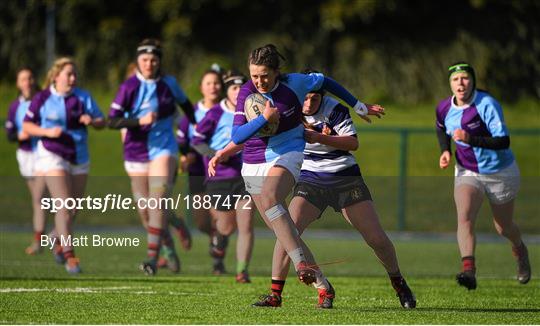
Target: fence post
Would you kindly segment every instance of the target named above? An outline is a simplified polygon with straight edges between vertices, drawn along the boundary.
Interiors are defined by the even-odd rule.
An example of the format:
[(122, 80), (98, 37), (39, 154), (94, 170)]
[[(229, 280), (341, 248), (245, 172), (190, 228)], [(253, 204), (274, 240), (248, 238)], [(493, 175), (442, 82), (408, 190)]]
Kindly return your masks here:
[(400, 137), (400, 141), (399, 146), (400, 146), (399, 157), (398, 163), (399, 163), (398, 171), (399, 175), (398, 180), (398, 200), (397, 215), (398, 219), (397, 228), (400, 232), (406, 229), (406, 189), (407, 167), (407, 163), (408, 139), (409, 129), (400, 129), (399, 133)]

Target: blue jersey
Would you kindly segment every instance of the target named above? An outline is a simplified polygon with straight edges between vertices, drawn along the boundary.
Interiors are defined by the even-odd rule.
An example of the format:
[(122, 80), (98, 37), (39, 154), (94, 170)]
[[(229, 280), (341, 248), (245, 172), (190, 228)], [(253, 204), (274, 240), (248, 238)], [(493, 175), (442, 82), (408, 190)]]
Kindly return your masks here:
[[(476, 91), (470, 104), (460, 107), (455, 104), (453, 96), (446, 99), (439, 103), (436, 110), (436, 115), (437, 119), (436, 124), (437, 128), (444, 130), (451, 138), (456, 129), (463, 129), (472, 136), (493, 137), (501, 137), (509, 135), (504, 119), (502, 109), (499, 103), (487, 93), (482, 91)], [(515, 160), (511, 149), (495, 150), (471, 146), (463, 142), (456, 142), (456, 159), (457, 163), (466, 169), (483, 174), (491, 174), (496, 173), (512, 164)]]
[[(277, 108), (280, 114), (279, 126), (275, 135), (263, 137), (256, 135), (245, 142), (243, 153), (243, 161), (246, 163), (262, 163), (271, 161), (277, 158), (284, 153), (295, 151), (303, 151), (305, 146), (305, 142), (303, 134), (304, 128), (302, 124), (302, 108), (305, 97), (309, 92), (320, 89), (324, 81), (324, 76), (318, 73), (306, 74), (292, 73), (283, 76), (271, 91), (262, 95), (271, 102), (272, 105)], [(238, 126), (248, 123), (244, 113), (244, 104), (247, 97), (251, 94), (258, 92), (252, 81), (248, 81), (240, 90), (235, 114), (234, 125)]]
[(104, 117), (99, 108), (88, 92), (75, 87), (71, 93), (64, 95), (59, 94), (52, 85), (49, 88), (39, 93), (33, 99), (23, 121), (33, 122), (43, 128), (49, 128), (58, 127), (62, 128), (62, 132), (59, 138), (52, 138), (42, 137), (41, 140), (43, 146), (48, 150), (60, 156), (73, 164), (83, 164), (89, 162), (89, 158), (87, 140), (87, 129), (85, 125), (79, 122), (80, 117), (85, 114), (90, 115), (93, 119)]
[[(187, 116), (183, 116), (178, 123), (177, 136), (176, 140), (179, 146), (188, 149), (191, 145), (195, 129), (193, 124), (190, 123)], [(194, 176), (202, 176), (206, 175), (205, 171), (205, 167), (202, 155), (197, 152), (193, 152), (195, 156), (195, 160), (189, 165), (188, 170), (189, 175)], [(199, 123), (203, 119), (210, 108), (206, 108), (203, 104), (202, 100), (195, 105), (194, 110), (194, 114), (196, 122)]]
[[(210, 109), (205, 116), (197, 125), (192, 142), (193, 146), (197, 146), (201, 144), (205, 144), (215, 152), (224, 148), (230, 143), (234, 118), (234, 112), (229, 110), (226, 105), (225, 100), (222, 100), (219, 104)], [(229, 179), (241, 176), (242, 159), (240, 153), (231, 157), (225, 162), (218, 164), (216, 168), (216, 175), (209, 180), (218, 180)], [(210, 157), (204, 156), (206, 170)]]
[(157, 119), (153, 124), (149, 125), (127, 128), (124, 144), (124, 157), (125, 161), (146, 162), (162, 155), (177, 155), (178, 150), (173, 131), (174, 121), (177, 110), (176, 103), (182, 104), (186, 102), (187, 98), (173, 76), (164, 76), (154, 80), (146, 79), (139, 73), (123, 82), (111, 106), (109, 114), (111, 118), (123, 117), (128, 118), (140, 118), (151, 112), (157, 113)]
[[(21, 95), (17, 100), (13, 101), (9, 107), (8, 113), (8, 117), (5, 123), (5, 126), (7, 133), (17, 135), (22, 131), (22, 124), (27, 111), (29, 108), (31, 101), (24, 98)], [(35, 150), (37, 143), (38, 137), (31, 137), (30, 139), (22, 141), (18, 141), (19, 147), (20, 150), (29, 151)]]

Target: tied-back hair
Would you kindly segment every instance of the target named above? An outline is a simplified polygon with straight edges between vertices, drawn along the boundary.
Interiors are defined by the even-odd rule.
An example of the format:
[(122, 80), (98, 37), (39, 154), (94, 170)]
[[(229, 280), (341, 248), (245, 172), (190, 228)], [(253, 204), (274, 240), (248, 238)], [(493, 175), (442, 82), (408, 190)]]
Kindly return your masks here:
[(249, 55), (248, 60), (248, 65), (250, 64), (259, 65), (263, 65), (268, 67), (274, 70), (279, 70), (281, 67), (281, 60), (286, 61), (285, 57), (278, 51), (276, 46), (272, 44), (268, 44), (253, 50)]
[[(19, 74), (24, 71), (29, 71), (34, 79), (34, 83), (32, 87), (31, 93), (31, 97), (34, 97), (32, 96), (41, 90), (41, 89), (37, 82), (36, 81), (36, 76), (33, 69), (29, 66), (23, 66), (16, 70), (16, 78), (18, 81)], [(20, 91), (19, 89), (18, 96), (20, 96), (22, 95)]]
[(51, 67), (48, 72), (45, 80), (43, 88), (45, 89), (50, 87), (50, 85), (54, 84), (54, 80), (67, 65), (72, 65), (76, 67), (75, 63), (73, 59), (69, 57), (62, 57), (57, 59), (56, 59)]

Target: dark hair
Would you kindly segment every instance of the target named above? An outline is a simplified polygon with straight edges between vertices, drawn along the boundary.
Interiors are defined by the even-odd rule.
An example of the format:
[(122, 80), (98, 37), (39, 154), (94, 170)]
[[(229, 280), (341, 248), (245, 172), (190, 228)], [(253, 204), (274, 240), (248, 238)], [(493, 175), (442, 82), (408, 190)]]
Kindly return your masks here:
[(218, 71), (211, 69), (209, 69), (204, 71), (200, 79), (199, 85), (201, 85), (203, 80), (206, 76), (211, 74), (216, 76), (220, 83), (222, 87), (223, 85), (223, 84), (220, 73)]
[[(311, 68), (307, 68), (302, 71), (303, 74), (322, 73), (319, 71)], [(322, 96), (323, 96), (327, 93), (326, 92), (323, 88), (318, 89), (320, 90), (315, 90), (310, 92), (310, 93), (314, 93), (319, 94)]]
[(268, 67), (274, 70), (279, 70), (281, 66), (281, 60), (285, 61), (284, 56), (280, 54), (275, 45), (271, 44), (266, 45), (255, 49), (249, 54), (248, 59), (248, 65), (252, 64), (257, 65), (263, 65)]

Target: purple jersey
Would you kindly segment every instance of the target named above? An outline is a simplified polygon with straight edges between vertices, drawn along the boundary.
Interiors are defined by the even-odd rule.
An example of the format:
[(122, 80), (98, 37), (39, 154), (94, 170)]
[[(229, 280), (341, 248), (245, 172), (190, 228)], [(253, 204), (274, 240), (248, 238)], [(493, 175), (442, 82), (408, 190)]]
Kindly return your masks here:
[[(6, 131), (8, 134), (12, 134), (14, 138), (18, 136), (18, 133), (22, 131), (22, 124), (27, 111), (30, 105), (31, 101), (27, 100), (20, 96), (14, 101), (10, 104), (8, 112), (8, 116), (5, 125)], [(28, 139), (23, 141), (18, 140), (18, 149), (25, 151), (32, 151), (36, 148), (37, 142), (37, 137), (32, 137)]]
[(146, 79), (139, 73), (123, 82), (110, 108), (109, 117), (114, 118), (140, 118), (151, 112), (157, 113), (157, 121), (150, 125), (127, 128), (126, 136), (124, 142), (124, 157), (125, 161), (142, 162), (147, 162), (163, 155), (177, 156), (178, 148), (175, 141), (173, 128), (175, 116), (177, 112), (176, 103), (182, 104), (186, 102), (187, 98), (173, 76), (165, 76), (152, 80)]
[[(234, 112), (228, 109), (224, 99), (221, 102), (209, 110), (201, 121), (197, 124), (192, 141), (192, 146), (195, 147), (205, 145), (213, 151), (224, 149), (231, 140), (231, 138), (234, 116)], [(228, 161), (218, 164), (216, 168), (216, 175), (206, 180), (211, 181), (222, 180), (235, 178), (241, 176), (242, 160), (241, 153), (230, 157)], [(210, 158), (204, 155), (205, 170), (206, 172)]]
[[(304, 128), (302, 124), (302, 108), (304, 99), (307, 93), (311, 91), (320, 89), (324, 81), (324, 75), (316, 73), (306, 74), (291, 73), (283, 76), (269, 93), (262, 94), (265, 98), (271, 102), (273, 106), (277, 108), (280, 114), (279, 125), (278, 129), (275, 135), (267, 137), (263, 137), (255, 135), (245, 142), (243, 154), (243, 161), (246, 163), (255, 164), (268, 162), (277, 158), (282, 154), (289, 152), (296, 151), (302, 152), (305, 146), (305, 142), (303, 134)], [(251, 94), (258, 92), (251, 80), (243, 85), (239, 93), (234, 122), (235, 127), (247, 123), (244, 111), (244, 104), (247, 97)]]
[(83, 164), (89, 162), (89, 158), (87, 140), (87, 127), (78, 121), (83, 114), (89, 114), (93, 119), (104, 117), (99, 108), (88, 92), (75, 87), (69, 94), (63, 95), (59, 94), (52, 85), (47, 89), (35, 95), (23, 121), (32, 122), (44, 128), (62, 127), (62, 132), (59, 138), (54, 138), (42, 137), (41, 142), (45, 149), (60, 156), (73, 164)]
[[(186, 153), (189, 150), (193, 136), (194, 130), (194, 125), (190, 123), (187, 117), (183, 116), (178, 124), (177, 135), (176, 140), (179, 146), (185, 148)], [(202, 155), (195, 151), (194, 150), (195, 160), (193, 163), (189, 165), (188, 170), (188, 174), (192, 176), (206, 176), (206, 171), (204, 161)], [(195, 118), (198, 124), (202, 120), (210, 108), (206, 108), (201, 100), (196, 104), (194, 108), (195, 112), (194, 111)]]
[[(448, 136), (452, 137), (455, 129), (463, 129), (472, 136), (477, 136), (500, 137), (509, 135), (504, 121), (502, 109), (498, 102), (486, 92), (479, 91), (475, 91), (471, 103), (461, 107), (454, 104), (454, 96), (450, 97), (440, 102), (436, 109), (436, 127), (444, 131)], [(493, 174), (511, 165), (514, 161), (514, 157), (510, 149), (496, 150), (471, 146), (463, 142), (456, 142), (456, 152), (455, 154), (457, 163), (466, 169), (483, 174)]]

